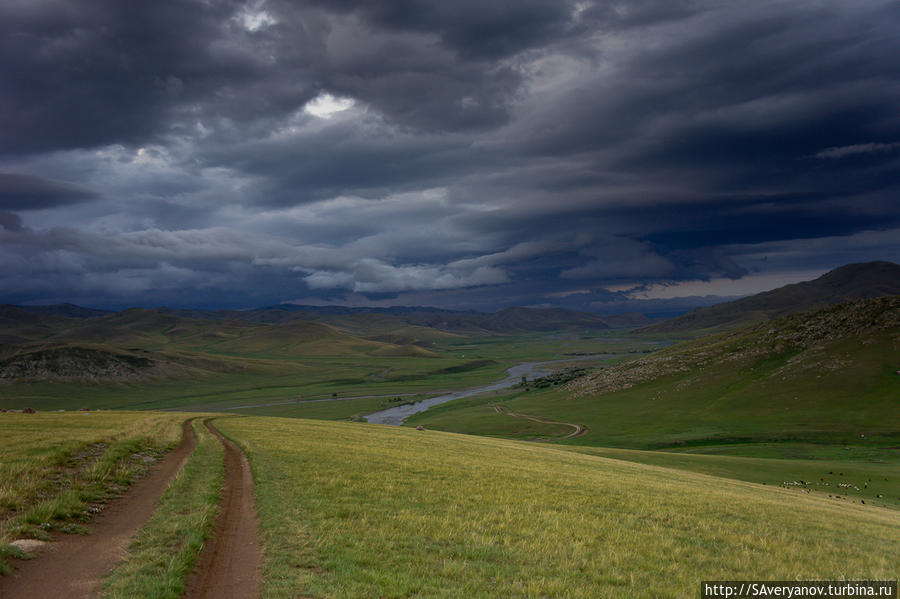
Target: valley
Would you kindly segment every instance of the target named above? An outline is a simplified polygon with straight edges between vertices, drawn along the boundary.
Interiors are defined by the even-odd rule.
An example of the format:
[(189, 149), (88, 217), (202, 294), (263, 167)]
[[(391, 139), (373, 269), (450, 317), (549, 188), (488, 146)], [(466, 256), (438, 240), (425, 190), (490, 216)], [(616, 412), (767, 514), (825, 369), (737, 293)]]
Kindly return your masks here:
[[(265, 309), (243, 313), (168, 310), (80, 311), (71, 306), (34, 310), (8, 306), (0, 309), (0, 439), (0, 567), (11, 582), (35, 569), (20, 567), (29, 540), (46, 541), (94, 531), (94, 514), (129, 500), (127, 491), (191, 430), (198, 446), (99, 592), (103, 598), (192, 596), (203, 544), (215, 543), (228, 494), (254, 491), (261, 558), (253, 597), (467, 596), (476, 597), (677, 597), (694, 595), (701, 579), (830, 579), (844, 573), (874, 579), (896, 579), (900, 532), (900, 295), (876, 295), (714, 329), (662, 330), (630, 315), (637, 328), (615, 327), (596, 316), (530, 309), (487, 315), (409, 309), (378, 312)], [(223, 463), (244, 454), (250, 469), (240, 484)], [(34, 552), (36, 565), (54, 558), (43, 550)]]

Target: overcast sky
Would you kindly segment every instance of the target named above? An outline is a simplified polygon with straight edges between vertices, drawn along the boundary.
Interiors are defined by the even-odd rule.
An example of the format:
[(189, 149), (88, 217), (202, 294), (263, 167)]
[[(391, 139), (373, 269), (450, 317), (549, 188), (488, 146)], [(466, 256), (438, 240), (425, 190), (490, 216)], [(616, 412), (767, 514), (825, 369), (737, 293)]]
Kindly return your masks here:
[(615, 0), (582, 1), (530, 0), (152, 0), (5, 0), (0, 3), (0, 302), (27, 304), (69, 302), (98, 307), (152, 306), (249, 307), (288, 301), (361, 305), (426, 305), (491, 310), (511, 305), (559, 305), (605, 312), (643, 305), (661, 308), (678, 297), (747, 294), (815, 276), (848, 262), (900, 259), (900, 9), (897, 0)]

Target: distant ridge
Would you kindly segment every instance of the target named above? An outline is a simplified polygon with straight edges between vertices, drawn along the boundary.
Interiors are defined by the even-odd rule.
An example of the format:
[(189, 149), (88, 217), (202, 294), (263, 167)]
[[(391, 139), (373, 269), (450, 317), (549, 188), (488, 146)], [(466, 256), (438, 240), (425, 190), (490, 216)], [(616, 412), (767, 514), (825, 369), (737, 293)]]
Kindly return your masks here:
[(814, 280), (790, 285), (737, 300), (708, 307), (695, 309), (681, 316), (642, 328), (639, 332), (654, 333), (692, 331), (712, 329), (732, 329), (797, 312), (815, 309), (847, 301), (873, 298), (900, 294), (900, 265), (885, 260), (845, 265), (829, 272)]
[(499, 311), (487, 318), (482, 325), (485, 329), (498, 331), (517, 330), (549, 331), (571, 328), (606, 329), (611, 327), (600, 317), (592, 314), (557, 308), (529, 308), (515, 307)]
[(537, 308), (513, 307), (490, 313), (417, 306), (374, 307), (314, 306), (287, 304), (244, 310), (217, 310), (158, 308), (154, 310), (132, 309), (117, 312), (84, 308), (70, 304), (51, 306), (0, 306), (0, 318), (7, 312), (10, 319), (33, 319), (35, 315), (84, 319), (106, 317), (118, 314), (123, 318), (153, 318), (157, 324), (166, 318), (180, 318), (221, 321), (237, 321), (262, 324), (281, 324), (299, 321), (318, 322), (366, 336), (370, 334), (384, 334), (387, 329), (410, 326), (421, 327), (454, 333), (511, 333), (523, 331), (594, 330), (636, 326), (650, 321), (641, 314), (599, 316), (595, 314), (559, 308)]
[(457, 333), (481, 332), (502, 333), (507, 332), (588, 329), (600, 330), (611, 328), (604, 318), (593, 314), (563, 309), (512, 307), (491, 314), (471, 311), (460, 311), (426, 307), (355, 308), (340, 306), (319, 307), (283, 305), (240, 312), (229, 312), (227, 317), (240, 320), (277, 323), (299, 320), (306, 320), (325, 323), (338, 327), (350, 327), (358, 331), (368, 323), (377, 324), (382, 328), (389, 325), (422, 327)]
[(24, 306), (20, 308), (33, 313), (63, 316), (73, 318), (89, 318), (105, 316), (114, 313), (113, 311), (81, 307), (77, 305), (69, 303), (38, 306)]

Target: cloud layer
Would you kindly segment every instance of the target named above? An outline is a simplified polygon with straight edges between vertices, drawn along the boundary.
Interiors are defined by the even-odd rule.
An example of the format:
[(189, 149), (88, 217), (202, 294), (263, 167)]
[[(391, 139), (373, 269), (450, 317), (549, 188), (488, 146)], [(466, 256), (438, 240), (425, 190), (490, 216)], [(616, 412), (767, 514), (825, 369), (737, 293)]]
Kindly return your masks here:
[(629, 295), (706, 280), (777, 280), (781, 273), (813, 275), (850, 261), (900, 258), (900, 41), (900, 7), (888, 0), (727, 3), (699, 0), (473, 2), (313, 0), (161, 0), (153, 3), (35, 1), (0, 5), (0, 301), (21, 303), (73, 301), (100, 306), (163, 304), (248, 306), (283, 301), (426, 304), (489, 309), (513, 304), (560, 305), (603, 311), (629, 307)]

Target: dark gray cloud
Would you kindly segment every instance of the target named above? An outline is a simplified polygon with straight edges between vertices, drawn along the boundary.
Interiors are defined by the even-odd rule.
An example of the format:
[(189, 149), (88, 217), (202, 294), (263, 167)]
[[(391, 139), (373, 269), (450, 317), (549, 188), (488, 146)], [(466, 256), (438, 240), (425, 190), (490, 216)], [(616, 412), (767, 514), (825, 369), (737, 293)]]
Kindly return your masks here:
[(711, 0), (626, 0), (495, 3), (470, 1), (166, 0), (151, 3), (39, 1), (0, 5), (0, 173), (0, 301), (82, 300), (99, 306), (156, 303), (252, 305), (287, 300), (418, 303), (488, 308), (511, 304), (558, 305), (603, 311), (632, 306), (628, 293), (691, 281), (751, 281), (767, 273), (814, 274), (852, 260), (900, 258), (900, 56), (898, 4), (887, 0), (730, 3)]
[(475, 0), (465, 0), (454, 2), (436, 2), (428, 0), (372, 0), (318, 0), (311, 3), (330, 11), (360, 15), (370, 23), (390, 31), (426, 33), (436, 36), (444, 46), (469, 59), (497, 59), (551, 43), (566, 35), (573, 22), (573, 13), (577, 3), (570, 1), (548, 2), (541, 0), (524, 0), (514, 3), (486, 3)]
[(33, 210), (49, 208), (62, 205), (87, 201), (96, 198), (98, 193), (80, 186), (30, 175), (7, 173), (0, 173), (0, 208), (8, 210)]
[(0, 211), (0, 227), (6, 231), (11, 232), (18, 232), (22, 230), (21, 220), (19, 216), (10, 212)]

